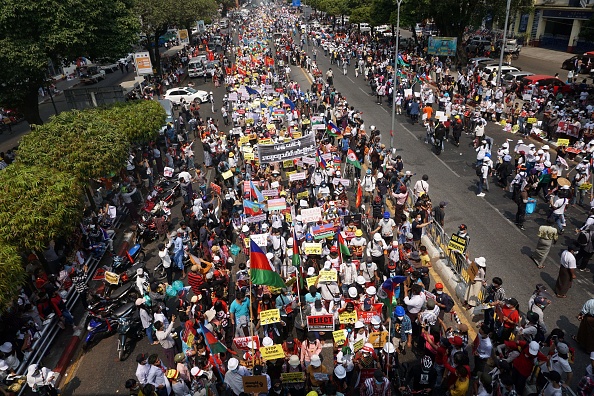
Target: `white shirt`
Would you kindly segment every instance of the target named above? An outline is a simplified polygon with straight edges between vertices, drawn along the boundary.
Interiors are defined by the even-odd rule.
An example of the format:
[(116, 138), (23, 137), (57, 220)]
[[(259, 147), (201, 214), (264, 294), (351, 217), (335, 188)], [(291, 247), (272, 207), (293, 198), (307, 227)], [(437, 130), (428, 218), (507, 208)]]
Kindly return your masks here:
[(484, 338), (479, 334), (478, 333), (479, 340), (479, 344), (477, 348), (477, 351), (479, 358), (484, 359), (491, 357), (492, 349), (492, 343), (490, 338), (488, 337)]
[(411, 297), (406, 296), (404, 299), (404, 303), (407, 305), (407, 309), (409, 313), (414, 314), (418, 314), (422, 308), (425, 303), (426, 299), (425, 295), (422, 293), (418, 295), (414, 295)]
[(379, 223), (379, 224), (381, 228), (381, 235), (384, 236), (393, 236), (393, 229), (396, 225), (395, 221), (391, 218), (389, 219), (382, 219)]
[(575, 257), (572, 253), (567, 250), (564, 250), (561, 256), (561, 266), (562, 266), (569, 269), (575, 269), (576, 267), (576, 261)]
[(164, 268), (170, 268), (171, 266), (171, 256), (170, 256), (168, 251), (166, 250), (162, 250), (164, 251), (159, 251), (159, 256), (161, 259)]
[(420, 193), (423, 192), (428, 195), (429, 189), (429, 183), (423, 180), (420, 180), (415, 183), (413, 190), (413, 192), (415, 196), (419, 196)]
[(144, 385), (148, 383), (148, 377), (150, 369), (152, 366), (147, 363), (143, 365), (139, 363), (138, 363), (136, 371), (136, 376), (138, 380), (139, 384)]
[(357, 266), (351, 263), (350, 265), (344, 263), (340, 265), (340, 275), (342, 283), (349, 285), (355, 283), (357, 275)]
[(553, 208), (555, 208), (553, 211), (554, 214), (563, 214), (566, 206), (568, 204), (569, 200), (566, 198), (557, 198), (553, 203)]

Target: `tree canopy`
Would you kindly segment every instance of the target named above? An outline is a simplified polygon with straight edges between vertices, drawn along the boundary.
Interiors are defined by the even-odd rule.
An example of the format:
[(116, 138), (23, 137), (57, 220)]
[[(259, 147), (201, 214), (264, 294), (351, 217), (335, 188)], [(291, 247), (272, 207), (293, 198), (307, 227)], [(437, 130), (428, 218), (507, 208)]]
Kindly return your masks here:
[(21, 258), (16, 247), (0, 242), (0, 311), (1, 312), (12, 303), (14, 296), (17, 296), (26, 278), (26, 274), (23, 267)]
[(31, 166), (51, 166), (58, 170), (67, 172), (84, 183), (90, 178), (100, 178), (120, 170), (127, 160), (130, 142), (144, 142), (154, 139), (160, 127), (165, 123), (166, 115), (164, 110), (157, 101), (137, 101), (106, 108), (97, 108), (64, 112), (52, 117), (51, 121), (36, 128), (22, 138), (16, 162)]
[[(68, 173), (57, 171), (51, 166), (24, 166), (20, 164), (13, 164), (0, 173), (0, 192), (2, 196), (0, 203), (0, 242), (14, 246), (24, 250), (42, 250), (51, 239), (70, 234), (76, 226), (82, 215), (83, 201), (81, 197), (82, 191), (80, 183), (74, 176)], [(4, 261), (0, 260), (0, 268), (4, 267)]]
[(58, 2), (51, 0), (3, 0), (0, 4), (0, 79), (0, 105), (19, 109), (30, 124), (42, 124), (38, 104), (38, 88), (47, 84), (48, 61), (52, 60), (56, 64), (66, 61), (72, 61), (81, 56), (92, 58), (116, 58), (128, 52), (138, 35), (139, 27), (138, 18), (133, 14), (131, 0), (65, 0)]

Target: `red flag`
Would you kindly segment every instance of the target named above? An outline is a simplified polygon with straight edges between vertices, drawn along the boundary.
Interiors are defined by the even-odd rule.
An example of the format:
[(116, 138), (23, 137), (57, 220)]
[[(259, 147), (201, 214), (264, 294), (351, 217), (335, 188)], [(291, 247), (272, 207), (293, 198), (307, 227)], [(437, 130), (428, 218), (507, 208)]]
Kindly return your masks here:
[(359, 180), (358, 184), (356, 196), (356, 207), (360, 207), (361, 206), (362, 198), (362, 189), (360, 181)]

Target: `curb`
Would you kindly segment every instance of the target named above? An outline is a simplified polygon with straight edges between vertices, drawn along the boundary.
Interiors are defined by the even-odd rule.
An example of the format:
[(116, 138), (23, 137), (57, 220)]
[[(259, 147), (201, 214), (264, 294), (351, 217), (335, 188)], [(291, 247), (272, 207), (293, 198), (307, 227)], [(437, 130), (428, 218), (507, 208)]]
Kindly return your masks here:
[(442, 257), (442, 253), (433, 243), (427, 235), (422, 236), (422, 243), (427, 249), (428, 254), (431, 258), (432, 266), (429, 270), (431, 276), (435, 281), (435, 283), (442, 283), (449, 293), (454, 299), (455, 304), (454, 309), (462, 323), (466, 324), (468, 328), (469, 341), (473, 339), (477, 336), (476, 326), (472, 321), (472, 316), (460, 305), (460, 301), (463, 297), (463, 291), (459, 284), (459, 276), (455, 274), (447, 264), (447, 261)]
[(71, 363), (74, 354), (78, 347), (82, 337), (84, 328), (88, 314), (86, 311), (79, 323), (79, 327), (74, 333), (64, 350), (58, 362), (53, 371), (60, 374), (60, 379), (63, 380), (66, 371)]

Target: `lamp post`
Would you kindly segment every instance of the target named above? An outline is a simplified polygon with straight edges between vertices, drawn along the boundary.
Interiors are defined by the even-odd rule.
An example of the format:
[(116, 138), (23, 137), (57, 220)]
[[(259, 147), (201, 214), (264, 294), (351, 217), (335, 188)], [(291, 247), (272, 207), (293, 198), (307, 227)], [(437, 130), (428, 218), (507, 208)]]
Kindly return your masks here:
[(395, 122), (396, 93), (396, 85), (398, 66), (399, 39), (400, 6), (403, 0), (396, 0), (397, 4), (397, 23), (396, 34), (394, 68), (393, 88), (392, 97), (392, 112), (391, 119), (390, 142), (390, 149), (394, 148), (393, 142)]
[(510, 11), (511, 4), (511, 0), (507, 0), (506, 10), (506, 14), (504, 26), (504, 34), (501, 45), (500, 50), (500, 55), (496, 86), (499, 87), (501, 86), (501, 77), (503, 61), (505, 49), (505, 43), (507, 35), (508, 23)]

